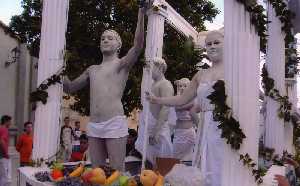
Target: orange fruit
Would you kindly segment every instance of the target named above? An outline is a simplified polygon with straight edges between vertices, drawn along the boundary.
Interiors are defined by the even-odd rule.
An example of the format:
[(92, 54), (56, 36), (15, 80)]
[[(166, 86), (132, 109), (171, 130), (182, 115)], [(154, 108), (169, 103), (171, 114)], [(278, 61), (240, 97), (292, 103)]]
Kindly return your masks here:
[(54, 180), (58, 180), (56, 179), (63, 177), (63, 172), (60, 170), (54, 169), (53, 171), (52, 169), (51, 176)]

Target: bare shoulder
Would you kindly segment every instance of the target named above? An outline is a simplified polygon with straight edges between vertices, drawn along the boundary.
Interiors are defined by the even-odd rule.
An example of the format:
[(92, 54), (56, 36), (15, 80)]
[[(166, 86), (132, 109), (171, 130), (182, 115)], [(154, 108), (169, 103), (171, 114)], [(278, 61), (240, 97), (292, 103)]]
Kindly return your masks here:
[(209, 79), (209, 76), (207, 76), (211, 73), (211, 69), (209, 68), (207, 69), (200, 69), (193, 78), (197, 83), (198, 84), (199, 84), (204, 81), (206, 81), (206, 79)]
[(174, 94), (174, 89), (172, 83), (168, 80), (165, 79), (163, 80), (159, 83), (159, 91), (161, 96), (173, 96)]
[(167, 89), (172, 88), (173, 90), (173, 85), (172, 84), (169, 80), (165, 79), (160, 82), (160, 87), (165, 88), (169, 88)]

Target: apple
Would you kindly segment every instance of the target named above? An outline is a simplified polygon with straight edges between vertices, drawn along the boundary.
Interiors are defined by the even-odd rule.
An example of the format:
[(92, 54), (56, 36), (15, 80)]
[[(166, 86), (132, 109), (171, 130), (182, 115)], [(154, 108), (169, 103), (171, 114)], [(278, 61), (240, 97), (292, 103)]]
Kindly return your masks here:
[(120, 176), (119, 179), (119, 185), (122, 186), (127, 186), (128, 181), (129, 177), (125, 176)]

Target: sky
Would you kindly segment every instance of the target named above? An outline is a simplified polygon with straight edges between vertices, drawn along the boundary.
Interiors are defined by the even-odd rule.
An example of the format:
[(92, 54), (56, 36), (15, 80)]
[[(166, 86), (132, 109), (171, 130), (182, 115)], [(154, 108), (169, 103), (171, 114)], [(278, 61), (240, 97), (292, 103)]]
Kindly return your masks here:
[(22, 10), (21, 5), (21, 0), (0, 0), (1, 4), (0, 9), (0, 21), (1, 21), (7, 25), (8, 25), (12, 16), (15, 15), (21, 14)]

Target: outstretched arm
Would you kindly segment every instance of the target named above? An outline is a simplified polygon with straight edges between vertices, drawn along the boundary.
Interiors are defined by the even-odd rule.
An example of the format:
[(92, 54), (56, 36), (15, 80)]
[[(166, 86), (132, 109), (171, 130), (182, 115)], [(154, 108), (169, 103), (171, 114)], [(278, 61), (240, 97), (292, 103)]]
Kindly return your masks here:
[(132, 48), (128, 51), (127, 55), (122, 58), (121, 61), (121, 68), (125, 67), (129, 69), (134, 65), (143, 49), (144, 43), (144, 20), (145, 12), (144, 8), (140, 8), (139, 11), (138, 16), (138, 20), (136, 29), (135, 33), (134, 44)]
[(82, 88), (86, 85), (87, 85), (89, 77), (89, 71), (88, 73), (89, 68), (83, 72), (84, 73), (79, 76), (79, 77), (72, 81), (70, 81), (68, 77), (65, 77), (63, 81), (63, 88), (64, 92), (68, 93), (72, 93), (77, 91), (78, 90)]
[(198, 81), (197, 79), (200, 74), (200, 70), (193, 78), (189, 86), (184, 91), (182, 95), (175, 96), (169, 97), (157, 97), (148, 93), (146, 93), (146, 99), (150, 102), (154, 104), (157, 104), (169, 106), (181, 106), (188, 103), (194, 99), (197, 95)]

